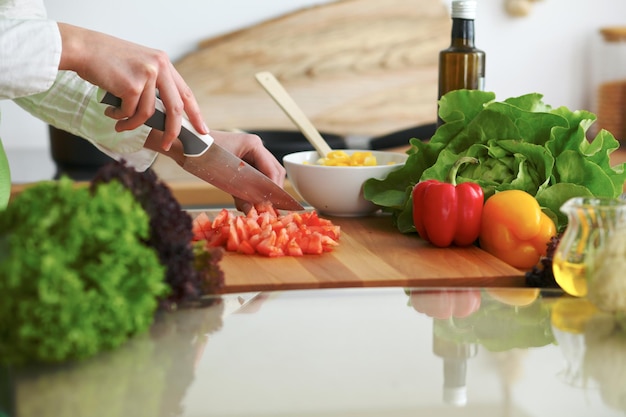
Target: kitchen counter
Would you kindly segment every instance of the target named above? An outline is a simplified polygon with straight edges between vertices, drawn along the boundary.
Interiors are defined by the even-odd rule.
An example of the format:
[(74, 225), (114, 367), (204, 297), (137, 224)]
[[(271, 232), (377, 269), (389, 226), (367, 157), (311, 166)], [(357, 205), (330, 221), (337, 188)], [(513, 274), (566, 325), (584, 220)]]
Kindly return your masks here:
[[(186, 206), (233, 206), (232, 197), (226, 193), (218, 189), (203, 182), (196, 177), (184, 171), (170, 159), (159, 156), (154, 165), (155, 172), (168, 184), (179, 201)], [(620, 148), (611, 154), (611, 160), (613, 165), (615, 165), (626, 162), (626, 149)], [(287, 180), (284, 188), (297, 199), (302, 199)], [(388, 151), (404, 151), (404, 148), (390, 149)]]
[[(159, 155), (152, 167), (159, 177), (168, 185), (179, 202), (186, 208), (223, 207), (233, 207), (233, 198), (226, 193), (188, 173), (183, 170), (172, 160), (163, 156)], [(36, 151), (28, 151), (8, 154), (12, 163), (12, 170), (19, 172), (12, 187), (12, 194), (16, 194), (35, 181), (50, 179), (54, 174), (54, 165), (47, 153)], [(626, 150), (621, 148), (611, 154), (611, 159), (614, 165), (626, 162)], [(285, 189), (297, 199), (301, 199), (287, 179)], [(389, 150), (392, 151), (404, 151), (403, 147)]]
[[(149, 334), (140, 335), (113, 352), (104, 353), (81, 363), (0, 370), (0, 414), (13, 417), (134, 416), (274, 416), (436, 416), (597, 417), (621, 416), (625, 415), (626, 337), (614, 329), (611, 317), (592, 311), (585, 300), (570, 298), (555, 290), (536, 293), (529, 289), (480, 289), (361, 288), (357, 289), (326, 289), (230, 294), (215, 298), (209, 307), (180, 309), (176, 312), (159, 314)], [(451, 317), (451, 311), (466, 317)]]
[[(233, 202), (232, 197), (226, 193), (212, 186), (205, 183), (194, 176), (184, 171), (170, 159), (159, 155), (153, 167), (155, 171), (171, 188), (176, 197), (184, 206), (199, 207), (207, 206), (211, 207), (222, 206), (232, 206)], [(626, 162), (626, 150), (621, 148), (611, 154), (611, 159), (614, 165)], [(299, 200), (299, 196), (287, 180), (284, 188)], [(398, 149), (390, 149), (390, 151), (402, 151), (405, 149), (400, 148)]]
[[(233, 207), (233, 200), (230, 195), (203, 181), (181, 169), (174, 161), (160, 154), (152, 166), (156, 174), (168, 185), (180, 204), (187, 208), (194, 207)], [(14, 150), (8, 153), (12, 171), (12, 195), (15, 195), (36, 182), (51, 179), (56, 175), (55, 165), (47, 151), (39, 150)], [(297, 198), (300, 198), (288, 181), (284, 188)]]
[[(416, 239), (402, 243), (402, 248), (385, 247), (385, 242), (412, 237), (390, 234), (389, 225), (382, 216), (364, 219), (337, 219), (346, 235), (335, 251), (313, 259), (269, 259), (227, 254), (222, 261), (226, 277), (227, 293), (204, 300), (211, 305), (181, 308), (171, 313), (159, 313), (149, 333), (137, 336), (118, 349), (79, 363), (0, 369), (0, 416), (20, 417), (127, 416), (305, 416), (309, 417), (368, 416), (405, 417), (418, 415), (499, 417), (588, 416), (623, 416), (625, 411), (626, 333), (616, 327), (612, 317), (598, 312), (584, 300), (565, 296), (562, 291), (521, 288), (494, 288), (498, 284), (519, 287), (523, 278), (521, 272), (506, 267), (477, 248), (449, 248), (445, 259)], [(230, 197), (184, 172), (162, 157), (153, 166), (184, 206), (222, 206), (232, 203)], [(626, 159), (621, 153), (616, 155), (616, 163)]]

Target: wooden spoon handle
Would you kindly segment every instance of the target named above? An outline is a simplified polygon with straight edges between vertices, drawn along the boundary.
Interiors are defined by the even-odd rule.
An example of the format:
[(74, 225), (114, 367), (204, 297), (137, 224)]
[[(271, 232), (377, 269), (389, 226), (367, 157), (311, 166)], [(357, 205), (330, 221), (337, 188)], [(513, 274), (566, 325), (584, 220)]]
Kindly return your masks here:
[(274, 100), (298, 128), (317, 151), (321, 157), (326, 157), (331, 150), (330, 146), (326, 142), (318, 131), (300, 108), (291, 97), (280, 83), (271, 72), (260, 72), (255, 75), (257, 80), (266, 91)]

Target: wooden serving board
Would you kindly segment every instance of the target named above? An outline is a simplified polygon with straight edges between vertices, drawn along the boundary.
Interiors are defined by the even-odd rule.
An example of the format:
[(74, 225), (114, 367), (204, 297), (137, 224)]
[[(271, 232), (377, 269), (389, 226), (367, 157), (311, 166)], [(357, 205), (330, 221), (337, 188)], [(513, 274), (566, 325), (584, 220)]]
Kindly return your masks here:
[(208, 126), (212, 129), (295, 129), (294, 125), (256, 81), (254, 75), (260, 71), (272, 71), (319, 130), (344, 135), (350, 134), (376, 136), (436, 121), (438, 61), (439, 51), (449, 46), (451, 21), (447, 8), (441, 0), (337, 0), (298, 10), (228, 33), (200, 41), (197, 48), (176, 62), (176, 67), (196, 96)]
[[(524, 286), (524, 273), (506, 264), (475, 246), (463, 248), (436, 248), (419, 238), (416, 234), (403, 235), (394, 227), (388, 215), (356, 218), (331, 218), (342, 230), (339, 246), (330, 252), (319, 255), (307, 255), (300, 257), (290, 257), (270, 258), (258, 255), (253, 256), (226, 252), (221, 264), (225, 277), (224, 293), (259, 291), (351, 287), (400, 286), (404, 287), (427, 286)], [(217, 213), (208, 211), (210, 218)]]

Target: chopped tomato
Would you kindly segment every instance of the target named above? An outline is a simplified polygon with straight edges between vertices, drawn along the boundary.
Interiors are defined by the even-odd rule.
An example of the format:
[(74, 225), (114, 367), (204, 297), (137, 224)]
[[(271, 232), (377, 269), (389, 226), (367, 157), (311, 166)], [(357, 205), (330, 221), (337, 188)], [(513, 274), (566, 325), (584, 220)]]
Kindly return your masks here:
[(311, 254), (321, 254), (323, 251), (321, 235), (318, 233), (312, 233), (306, 235), (302, 240), (302, 249), (304, 253)]
[(201, 212), (201, 213), (197, 215), (192, 224), (192, 230), (194, 234), (194, 236), (198, 236), (199, 234), (203, 234), (207, 224), (210, 224), (211, 222), (206, 212)]
[(236, 228), (231, 225), (230, 229), (229, 227), (229, 231), (228, 238), (226, 244), (226, 249), (229, 251), (237, 251), (241, 241), (239, 238)]
[(303, 256), (303, 252), (300, 246), (294, 237), (290, 239), (287, 245), (287, 254), (290, 256)]
[(249, 241), (242, 241), (236, 251), (247, 255), (251, 255), (255, 253), (256, 251), (255, 249)]
[(270, 235), (266, 238), (260, 241), (256, 248), (257, 252), (264, 255), (271, 257), (282, 256), (285, 254), (280, 247), (276, 245), (277, 238), (276, 234), (273, 230)]
[(340, 228), (327, 219), (320, 218), (315, 211), (305, 212), (292, 212), (282, 215), (271, 204), (255, 205), (247, 214), (237, 216), (227, 209), (221, 210), (214, 219), (210, 220), (205, 212), (200, 213), (193, 221), (194, 241), (205, 240), (209, 246), (221, 246), (227, 250), (244, 254), (259, 254), (270, 257), (285, 256), (301, 256), (305, 254), (320, 254), (331, 251), (337, 246), (340, 235)]

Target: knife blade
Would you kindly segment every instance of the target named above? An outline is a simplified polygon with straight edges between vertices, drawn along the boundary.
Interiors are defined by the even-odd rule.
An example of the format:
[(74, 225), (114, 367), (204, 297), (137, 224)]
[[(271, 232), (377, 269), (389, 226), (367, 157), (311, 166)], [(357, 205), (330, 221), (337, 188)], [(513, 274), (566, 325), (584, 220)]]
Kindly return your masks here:
[[(183, 118), (181, 131), (178, 137), (183, 146), (184, 158), (181, 167), (188, 172), (230, 194), (245, 201), (255, 204), (269, 201), (276, 208), (297, 211), (305, 208), (287, 192), (262, 173), (244, 161), (215, 143), (211, 136), (198, 133), (187, 119)], [(156, 100), (155, 113), (144, 123), (148, 126), (161, 131), (165, 130), (165, 110), (162, 102), (157, 96)], [(108, 92), (101, 92), (99, 99), (101, 103), (118, 107), (122, 104), (120, 98)]]

